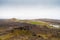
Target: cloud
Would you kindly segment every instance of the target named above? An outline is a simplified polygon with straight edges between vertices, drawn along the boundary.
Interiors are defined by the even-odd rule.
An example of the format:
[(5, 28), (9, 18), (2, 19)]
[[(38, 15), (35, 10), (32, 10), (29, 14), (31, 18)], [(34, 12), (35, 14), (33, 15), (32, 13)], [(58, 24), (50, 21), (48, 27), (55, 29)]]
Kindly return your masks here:
[(12, 4), (10, 5), (14, 4), (13, 5), (15, 4), (20, 5), (53, 5), (60, 6), (60, 0), (0, 0), (0, 5), (2, 2), (3, 6), (5, 4)]
[[(59, 10), (60, 6), (60, 0), (0, 0), (0, 18), (8, 18), (15, 17), (24, 19), (25, 18), (29, 19), (30, 18), (40, 18), (42, 17), (45, 18), (43, 17), (48, 18), (53, 18), (60, 19), (59, 16), (60, 18), (60, 8)], [(1, 6), (2, 6), (2, 7), (1, 8)]]
[(1, 8), (0, 11), (0, 18), (13, 18), (14, 17), (24, 19), (29, 19), (33, 18), (31, 19), (36, 18), (49, 18), (60, 19), (59, 16), (60, 18), (60, 9), (58, 8), (44, 8), (40, 7), (42, 8), (36, 7), (16, 7), (18, 8), (12, 7), (4, 7), (6, 8)]

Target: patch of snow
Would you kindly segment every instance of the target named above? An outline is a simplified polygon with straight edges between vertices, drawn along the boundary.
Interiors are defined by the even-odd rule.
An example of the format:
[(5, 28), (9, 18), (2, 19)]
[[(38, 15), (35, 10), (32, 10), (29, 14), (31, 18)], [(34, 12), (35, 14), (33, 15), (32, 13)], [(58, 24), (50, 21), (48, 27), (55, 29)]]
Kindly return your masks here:
[(51, 24), (49, 25), (57, 28), (59, 28), (60, 26), (60, 25), (57, 25)]

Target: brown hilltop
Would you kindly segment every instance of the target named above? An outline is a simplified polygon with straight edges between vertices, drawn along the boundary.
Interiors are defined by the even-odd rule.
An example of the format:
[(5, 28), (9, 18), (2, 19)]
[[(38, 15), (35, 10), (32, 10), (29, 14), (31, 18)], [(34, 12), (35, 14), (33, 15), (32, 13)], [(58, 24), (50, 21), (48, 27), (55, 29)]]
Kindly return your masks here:
[[(9, 40), (13, 40), (16, 39), (16, 40), (19, 39), (20, 40), (21, 39), (21, 37), (23, 37), (24, 38), (29, 36), (24, 35), (22, 36), (22, 34), (24, 34), (24, 33), (27, 34), (27, 33), (30, 33), (28, 35), (32, 35), (32, 37), (30, 36), (29, 37), (28, 40), (36, 40), (37, 39), (37, 40), (49, 40), (49, 39), (52, 40), (52, 38), (58, 38), (58, 40), (59, 40), (60, 37), (60, 29), (52, 29), (52, 28), (49, 28), (47, 26), (37, 25), (36, 24), (25, 23), (25, 22), (18, 22), (18, 21), (16, 21), (17, 19), (13, 18), (12, 19), (8, 19), (8, 22), (5, 21), (5, 22), (3, 22), (4, 20), (0, 23), (0, 36), (6, 35), (11, 33), (13, 33), (14, 36), (13, 37), (10, 37), (10, 39)], [(20, 32), (23, 31), (21, 35)], [(26, 31), (26, 32), (25, 32)], [(17, 35), (18, 34), (18, 35)], [(17, 35), (17, 36), (16, 35)], [(3, 39), (3, 38), (2, 39)], [(7, 39), (8, 40), (8, 39)], [(54, 39), (53, 39), (54, 40)], [(56, 40), (57, 40), (57, 39)]]

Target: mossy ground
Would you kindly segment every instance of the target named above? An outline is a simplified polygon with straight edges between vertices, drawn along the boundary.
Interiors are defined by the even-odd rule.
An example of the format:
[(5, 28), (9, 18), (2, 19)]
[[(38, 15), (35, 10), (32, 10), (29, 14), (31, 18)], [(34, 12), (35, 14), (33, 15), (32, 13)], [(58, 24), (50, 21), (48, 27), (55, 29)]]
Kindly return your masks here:
[[(18, 29), (17, 30), (13, 30), (14, 31), (5, 35), (0, 36), (0, 40), (10, 40), (11, 38), (15, 37), (15, 39), (12, 40), (15, 40), (16, 39), (16, 40), (18, 40), (18, 39), (16, 39), (16, 36), (19, 36), (20, 37), (21, 36), (26, 36), (24, 39), (21, 40), (29, 40), (29, 38), (34, 38), (34, 37), (38, 37), (39, 38), (41, 36), (43, 39), (46, 39), (46, 40), (60, 40), (60, 38), (57, 37), (56, 39), (55, 37), (51, 37), (53, 35), (48, 33), (48, 34), (42, 34), (42, 33), (37, 34), (35, 36), (32, 35), (32, 32), (28, 30), (18, 30)], [(49, 28), (52, 28), (53, 26), (49, 26), (48, 23), (45, 23), (45, 22), (37, 22), (37, 21), (26, 21), (26, 23), (30, 23), (30, 24), (42, 25), (42, 26), (45, 26)], [(25, 21), (24, 21), (25, 22)], [(26, 39), (25, 38), (26, 38)], [(20, 40), (20, 39), (19, 40)]]

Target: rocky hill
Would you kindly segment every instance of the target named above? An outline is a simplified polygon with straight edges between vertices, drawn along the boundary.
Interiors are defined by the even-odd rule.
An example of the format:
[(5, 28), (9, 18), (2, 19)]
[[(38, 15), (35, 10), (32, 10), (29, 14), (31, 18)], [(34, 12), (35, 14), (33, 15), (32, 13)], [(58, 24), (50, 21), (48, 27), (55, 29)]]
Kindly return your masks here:
[[(11, 21), (10, 19), (8, 20), (1, 20), (0, 23), (0, 40), (60, 40), (60, 29), (54, 28), (49, 28), (52, 26), (48, 26), (48, 23), (46, 26), (46, 23), (36, 22), (34, 22), (30, 20), (24, 20), (16, 21), (16, 19), (13, 20), (15, 21)], [(41, 25), (36, 25), (39, 24)], [(7, 21), (8, 21), (8, 22), (7, 23)], [(21, 23), (21, 21), (22, 21), (22, 22)], [(42, 24), (43, 24), (43, 25), (42, 26)], [(44, 26), (44, 24), (45, 24), (45, 25)]]

